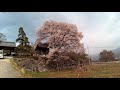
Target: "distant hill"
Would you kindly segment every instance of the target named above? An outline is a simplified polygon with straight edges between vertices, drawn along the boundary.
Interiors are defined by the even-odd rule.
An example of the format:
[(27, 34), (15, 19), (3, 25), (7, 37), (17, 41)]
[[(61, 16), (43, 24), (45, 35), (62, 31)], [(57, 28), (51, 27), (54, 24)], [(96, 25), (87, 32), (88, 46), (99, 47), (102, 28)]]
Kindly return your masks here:
[(120, 48), (119, 48), (112, 50), (115, 55), (116, 58), (120, 59)]

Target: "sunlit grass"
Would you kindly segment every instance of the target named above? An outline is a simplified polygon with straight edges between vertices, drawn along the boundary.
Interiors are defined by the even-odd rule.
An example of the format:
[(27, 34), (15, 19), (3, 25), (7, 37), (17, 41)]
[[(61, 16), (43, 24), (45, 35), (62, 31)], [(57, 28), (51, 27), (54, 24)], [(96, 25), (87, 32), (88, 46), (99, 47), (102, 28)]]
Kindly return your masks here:
[(30, 76), (32, 78), (119, 78), (120, 76), (120, 63), (109, 63), (105, 64), (96, 64), (89, 66), (86, 67), (90, 69), (88, 71), (78, 70), (68, 70), (60, 71), (58, 72), (59, 71), (53, 72), (30, 72), (26, 71), (24, 75), (27, 79), (27, 76)]
[[(35, 72), (25, 71), (23, 74), (22, 70), (17, 69), (19, 72), (20, 70), (20, 72), (24, 79), (25, 78), (120, 78), (120, 63), (116, 63), (110, 62), (112, 63), (100, 64), (93, 64), (89, 66), (86, 66), (81, 69), (75, 70), (69, 70), (59, 71), (43, 72)], [(86, 71), (83, 70), (86, 68), (88, 68), (88, 70)], [(13, 64), (17, 67), (15, 63), (12, 61)]]

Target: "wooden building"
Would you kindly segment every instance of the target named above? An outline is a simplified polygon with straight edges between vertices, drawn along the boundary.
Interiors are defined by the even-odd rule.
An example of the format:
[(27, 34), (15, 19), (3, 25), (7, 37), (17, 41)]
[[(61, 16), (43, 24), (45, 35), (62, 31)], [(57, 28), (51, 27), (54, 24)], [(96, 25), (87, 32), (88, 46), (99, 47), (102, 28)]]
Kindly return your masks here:
[(16, 46), (15, 42), (7, 42), (3, 41), (5, 42), (0, 42), (0, 50), (2, 50), (3, 48), (4, 52), (5, 53), (8, 55), (11, 55), (12, 51), (13, 53)]
[(49, 52), (48, 44), (47, 43), (41, 44), (43, 43), (40, 43), (36, 45), (35, 48), (36, 52), (40, 55), (47, 55)]

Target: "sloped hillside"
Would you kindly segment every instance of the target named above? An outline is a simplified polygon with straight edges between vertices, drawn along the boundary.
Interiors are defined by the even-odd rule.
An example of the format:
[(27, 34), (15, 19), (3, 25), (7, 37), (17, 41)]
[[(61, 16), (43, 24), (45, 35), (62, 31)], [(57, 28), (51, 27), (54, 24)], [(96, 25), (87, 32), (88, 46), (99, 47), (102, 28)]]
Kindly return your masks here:
[(120, 59), (120, 48), (116, 48), (118, 49), (114, 49), (113, 52), (114, 53), (116, 58)]

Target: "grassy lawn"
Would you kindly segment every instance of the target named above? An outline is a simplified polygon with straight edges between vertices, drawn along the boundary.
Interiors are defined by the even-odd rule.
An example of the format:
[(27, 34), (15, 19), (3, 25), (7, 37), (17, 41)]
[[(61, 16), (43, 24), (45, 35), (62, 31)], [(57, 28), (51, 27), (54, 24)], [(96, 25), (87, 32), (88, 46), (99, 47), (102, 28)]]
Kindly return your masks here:
[[(23, 76), (23, 77), (28, 78), (119, 78), (120, 76), (120, 63), (109, 63), (105, 64), (94, 64), (90, 66), (88, 66), (86, 67), (90, 69), (88, 71), (78, 70), (68, 70), (56, 72), (30, 72), (26, 71)], [(85, 66), (84, 68), (86, 68)]]

